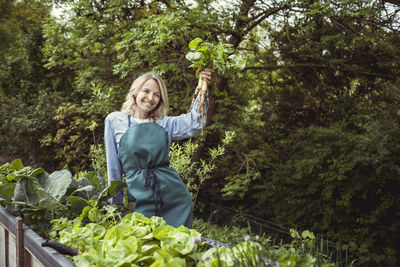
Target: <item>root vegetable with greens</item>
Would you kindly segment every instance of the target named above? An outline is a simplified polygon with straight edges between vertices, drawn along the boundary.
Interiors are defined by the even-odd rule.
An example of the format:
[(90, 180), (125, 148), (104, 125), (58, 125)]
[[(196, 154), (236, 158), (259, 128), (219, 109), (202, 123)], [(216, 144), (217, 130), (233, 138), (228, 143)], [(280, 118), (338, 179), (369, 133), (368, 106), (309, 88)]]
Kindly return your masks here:
[(201, 38), (197, 38), (192, 41), (189, 44), (190, 51), (186, 55), (187, 59), (193, 63), (189, 66), (191, 67), (197, 68), (196, 75), (198, 78), (198, 84), (194, 93), (190, 109), (192, 108), (196, 99), (199, 95), (198, 111), (199, 115), (199, 119), (203, 118), (204, 112), (205, 101), (207, 93), (208, 85), (202, 76), (202, 70), (209, 69), (213, 69), (221, 75), (227, 74), (231, 72), (235, 73), (243, 69), (246, 63), (244, 59), (230, 57), (233, 53), (233, 49), (231, 45), (222, 43), (218, 43), (217, 45), (207, 42), (203, 42)]

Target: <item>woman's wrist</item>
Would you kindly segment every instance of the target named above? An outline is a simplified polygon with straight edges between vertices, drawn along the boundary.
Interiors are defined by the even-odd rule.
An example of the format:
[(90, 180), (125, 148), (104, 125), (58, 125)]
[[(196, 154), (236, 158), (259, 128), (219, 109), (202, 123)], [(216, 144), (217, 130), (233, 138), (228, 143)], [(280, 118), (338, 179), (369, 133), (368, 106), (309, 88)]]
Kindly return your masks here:
[(129, 211), (133, 212), (135, 209), (135, 202), (129, 202)]

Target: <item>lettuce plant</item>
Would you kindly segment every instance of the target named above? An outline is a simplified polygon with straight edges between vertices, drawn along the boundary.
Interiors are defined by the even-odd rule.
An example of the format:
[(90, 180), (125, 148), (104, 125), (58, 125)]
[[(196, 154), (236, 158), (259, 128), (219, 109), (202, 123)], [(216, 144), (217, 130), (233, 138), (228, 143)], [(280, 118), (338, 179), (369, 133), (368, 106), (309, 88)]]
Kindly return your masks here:
[(199, 255), (197, 253), (198, 250), (205, 250), (205, 244), (198, 244), (193, 241), (196, 237), (200, 237), (200, 234), (195, 230), (184, 227), (175, 228), (169, 225), (161, 218), (156, 216), (148, 218), (138, 213), (130, 213), (124, 217), (120, 223), (107, 229), (103, 226), (95, 223), (90, 223), (83, 226), (82, 222), (77, 220), (72, 224), (64, 220), (67, 226), (58, 233), (57, 241), (80, 251), (80, 255), (74, 256), (73, 261), (78, 266), (192, 266)]

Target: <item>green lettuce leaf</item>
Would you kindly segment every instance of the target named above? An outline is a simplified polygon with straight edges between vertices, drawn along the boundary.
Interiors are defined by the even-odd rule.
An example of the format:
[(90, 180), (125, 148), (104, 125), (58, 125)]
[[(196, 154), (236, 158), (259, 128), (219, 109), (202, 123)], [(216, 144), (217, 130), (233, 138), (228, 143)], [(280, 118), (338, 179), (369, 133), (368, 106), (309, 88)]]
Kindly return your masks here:
[(59, 170), (61, 171), (56, 171), (51, 174), (50, 175), (50, 176), (45, 175), (41, 175), (39, 178), (39, 186), (43, 190), (50, 194), (56, 199), (60, 202), (61, 199), (65, 194), (67, 190), (72, 182), (73, 178), (71, 173), (67, 170)]

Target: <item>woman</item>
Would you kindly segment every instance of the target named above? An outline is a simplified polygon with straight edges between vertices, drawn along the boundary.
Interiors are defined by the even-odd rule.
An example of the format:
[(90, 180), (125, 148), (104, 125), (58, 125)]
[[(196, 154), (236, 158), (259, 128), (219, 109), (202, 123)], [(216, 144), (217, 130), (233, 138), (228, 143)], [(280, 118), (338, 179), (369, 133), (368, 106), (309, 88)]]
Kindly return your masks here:
[[(175, 227), (184, 226), (191, 228), (192, 222), (192, 201), (189, 192), (178, 174), (169, 164), (168, 154), (171, 141), (192, 137), (200, 131), (205, 123), (205, 116), (200, 119), (197, 110), (198, 99), (189, 113), (174, 117), (166, 116), (168, 105), (168, 99), (166, 87), (163, 81), (158, 75), (151, 73), (142, 75), (134, 81), (132, 85), (120, 112), (114, 112), (108, 115), (105, 120), (105, 144), (107, 164), (107, 172), (109, 181), (121, 179), (124, 172), (127, 185), (127, 199), (132, 204), (130, 209), (149, 217), (156, 215), (164, 218), (167, 223)], [(116, 205), (123, 207), (123, 192), (122, 190), (110, 201)], [(207, 69), (199, 73), (208, 84), (211, 80), (213, 70)]]

